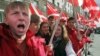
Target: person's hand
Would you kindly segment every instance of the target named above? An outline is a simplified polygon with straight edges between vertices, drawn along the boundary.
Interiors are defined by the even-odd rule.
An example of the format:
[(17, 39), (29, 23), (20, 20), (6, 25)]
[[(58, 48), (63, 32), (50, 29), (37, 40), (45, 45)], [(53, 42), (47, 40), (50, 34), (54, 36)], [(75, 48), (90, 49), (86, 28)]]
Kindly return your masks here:
[(51, 44), (46, 46), (47, 51), (46, 52), (47, 56), (53, 56), (53, 45)]

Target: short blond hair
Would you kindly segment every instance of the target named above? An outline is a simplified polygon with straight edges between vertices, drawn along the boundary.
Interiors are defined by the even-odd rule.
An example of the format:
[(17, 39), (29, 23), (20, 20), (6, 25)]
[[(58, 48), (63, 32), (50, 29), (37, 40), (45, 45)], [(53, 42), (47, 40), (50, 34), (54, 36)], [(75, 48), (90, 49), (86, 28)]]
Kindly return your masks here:
[(23, 10), (24, 9), (28, 10), (28, 5), (26, 3), (19, 1), (16, 1), (9, 3), (6, 7), (4, 11), (4, 15), (5, 17), (7, 13), (11, 10), (18, 8), (18, 7)]

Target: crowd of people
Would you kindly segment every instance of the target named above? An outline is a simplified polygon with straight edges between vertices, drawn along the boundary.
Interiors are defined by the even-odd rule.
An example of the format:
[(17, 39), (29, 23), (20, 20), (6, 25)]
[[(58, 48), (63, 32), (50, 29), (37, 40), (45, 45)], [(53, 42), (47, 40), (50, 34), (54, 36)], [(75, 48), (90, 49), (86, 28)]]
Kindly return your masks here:
[(52, 43), (50, 46), (49, 44), (52, 34), (54, 30), (55, 24), (55, 18), (54, 16), (50, 16), (48, 17), (48, 21), (42, 22), (40, 22), (40, 17), (38, 15), (34, 14), (33, 13), (30, 17), (29, 12), (28, 5), (24, 3), (19, 1), (14, 1), (16, 2), (10, 2), (12, 3), (8, 4), (4, 11), (4, 22), (2, 23), (0, 23), (0, 56), (77, 56), (81, 56), (81, 52), (77, 55), (78, 51), (84, 46), (84, 41), (89, 42), (89, 40), (86, 40), (86, 34), (84, 37), (80, 37), (79, 39), (79, 32), (81, 32), (80, 35), (84, 36), (84, 31), (79, 31), (75, 26), (75, 22), (76, 22), (74, 17), (69, 17), (67, 21), (67, 26), (65, 23), (66, 21), (60, 20), (59, 24), (58, 25), (55, 33), (53, 37)]

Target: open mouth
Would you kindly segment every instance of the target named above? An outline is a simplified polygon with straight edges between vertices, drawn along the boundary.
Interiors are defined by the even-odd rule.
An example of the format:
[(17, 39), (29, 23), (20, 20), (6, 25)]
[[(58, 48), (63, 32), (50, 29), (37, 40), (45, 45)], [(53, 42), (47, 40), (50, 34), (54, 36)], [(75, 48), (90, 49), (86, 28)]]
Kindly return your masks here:
[(17, 27), (20, 28), (24, 29), (25, 27), (25, 25), (23, 24), (18, 24)]

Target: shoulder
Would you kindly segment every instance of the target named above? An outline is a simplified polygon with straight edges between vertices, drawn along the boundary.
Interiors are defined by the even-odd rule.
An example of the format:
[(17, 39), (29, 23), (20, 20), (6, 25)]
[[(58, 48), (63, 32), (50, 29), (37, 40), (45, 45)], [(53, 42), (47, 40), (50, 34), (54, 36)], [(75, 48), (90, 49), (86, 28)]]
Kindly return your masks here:
[(8, 26), (4, 23), (0, 23), (0, 37), (3, 37), (7, 34), (4, 34), (8, 32)]
[(0, 23), (0, 31), (4, 29), (8, 29), (10, 27), (4, 23)]

